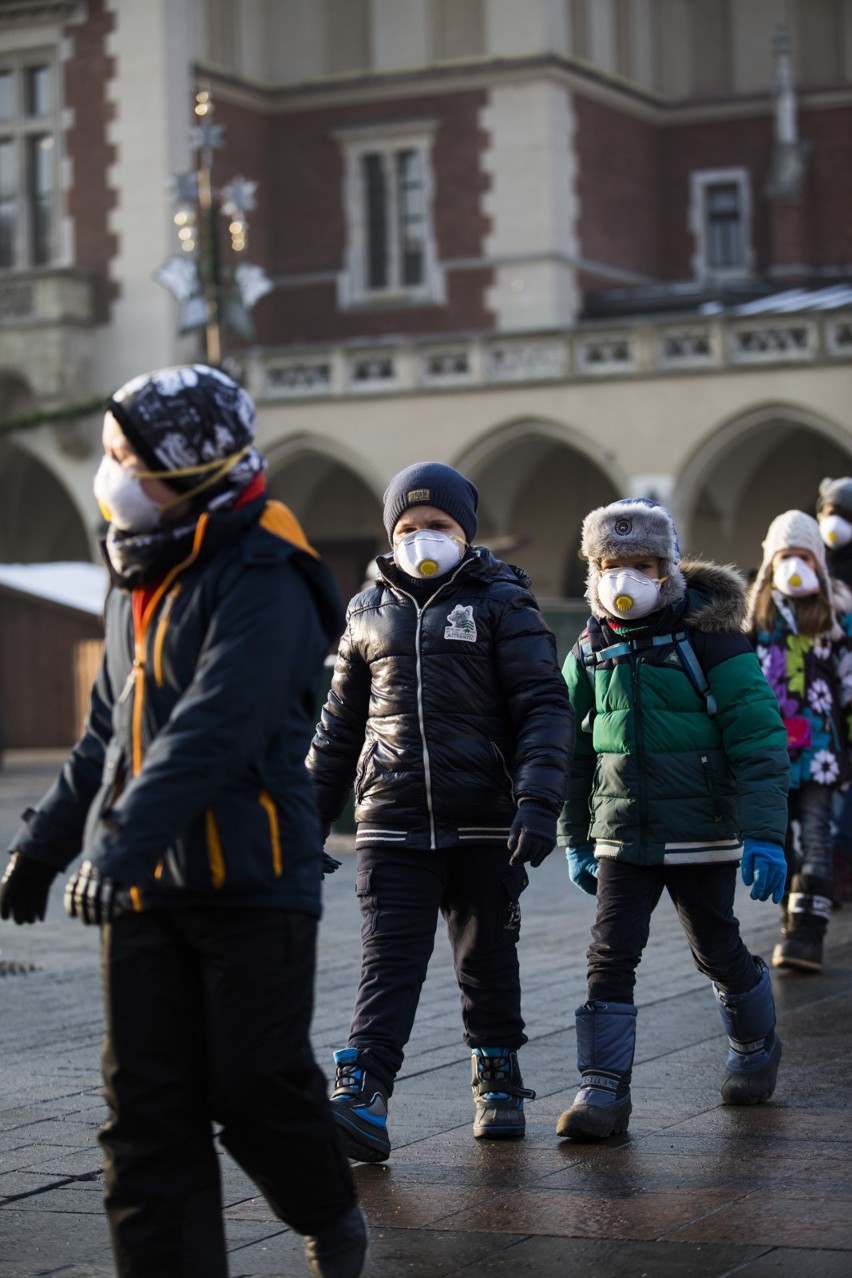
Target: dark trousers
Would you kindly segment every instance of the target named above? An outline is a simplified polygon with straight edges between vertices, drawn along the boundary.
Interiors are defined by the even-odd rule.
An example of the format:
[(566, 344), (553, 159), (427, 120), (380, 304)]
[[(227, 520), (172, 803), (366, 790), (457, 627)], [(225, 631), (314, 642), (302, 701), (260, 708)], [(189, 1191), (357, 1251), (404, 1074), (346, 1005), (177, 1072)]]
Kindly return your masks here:
[(790, 790), (788, 798), (788, 828), (785, 852), (788, 867), (787, 892), (794, 874), (820, 879), (829, 887), (833, 879), (833, 845), (832, 810), (833, 788), (808, 781), (801, 786)]
[(110, 1113), (99, 1137), (105, 1156), (105, 1203), (119, 1278), (225, 1278), (227, 1272), (218, 1163), (212, 1123), (221, 1124), (220, 1140), (263, 1193), (276, 1215), (300, 1233), (315, 1233), (348, 1209), (356, 1197), (348, 1161), (342, 1152), (327, 1098), (326, 1081), (313, 1056), (309, 1038), (314, 986), (316, 919), (289, 911), (219, 909), (124, 914), (102, 930), (102, 972), (107, 1009), (103, 1055), (104, 1093)]
[(638, 866), (621, 861), (602, 859), (598, 861), (597, 913), (587, 957), (588, 1001), (632, 1003), (636, 970), (649, 937), (651, 916), (665, 888), (672, 900), (691, 949), (696, 967), (728, 993), (740, 994), (756, 985), (757, 975), (753, 959), (743, 941), (733, 909), (738, 870), (738, 863), (704, 864), (693, 866)]
[(401, 1066), (433, 948), (439, 913), (446, 920), (461, 998), (464, 1041), (471, 1047), (495, 1046), (516, 1049), (527, 1041), (520, 1009), (521, 999), (517, 945), (520, 928), (519, 898), (528, 881), (523, 866), (510, 867), (508, 849), (492, 845), (421, 851), (378, 846), (358, 848), (357, 889), (362, 919), (361, 973), (348, 1043), (363, 1052), (375, 1074), (390, 1089)]

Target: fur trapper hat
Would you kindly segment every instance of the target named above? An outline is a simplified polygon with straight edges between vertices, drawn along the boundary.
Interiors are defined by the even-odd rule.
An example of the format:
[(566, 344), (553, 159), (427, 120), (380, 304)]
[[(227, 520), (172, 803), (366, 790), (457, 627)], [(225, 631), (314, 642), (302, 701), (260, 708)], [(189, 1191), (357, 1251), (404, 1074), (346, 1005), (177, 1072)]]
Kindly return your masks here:
[(852, 477), (824, 478), (819, 485), (816, 507), (817, 515), (831, 512), (837, 513), (852, 522)]
[(600, 603), (597, 587), (603, 559), (639, 555), (651, 555), (660, 559), (660, 575), (662, 582), (659, 599), (660, 608), (682, 599), (686, 593), (686, 582), (679, 568), (680, 552), (676, 530), (670, 512), (655, 500), (644, 498), (624, 498), (605, 506), (592, 510), (583, 521), (581, 537), (581, 556), (589, 562), (586, 597), (595, 616), (602, 619), (609, 615)]

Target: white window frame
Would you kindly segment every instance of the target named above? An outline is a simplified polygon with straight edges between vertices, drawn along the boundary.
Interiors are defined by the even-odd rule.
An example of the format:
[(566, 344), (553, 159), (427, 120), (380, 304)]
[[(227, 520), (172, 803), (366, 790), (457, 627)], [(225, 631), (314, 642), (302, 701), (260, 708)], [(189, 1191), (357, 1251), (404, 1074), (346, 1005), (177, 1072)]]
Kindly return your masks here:
[[(435, 193), (432, 153), (437, 120), (417, 120), (364, 128), (342, 129), (334, 134), (343, 152), (343, 200), (346, 224), (346, 243), (343, 268), (338, 277), (338, 301), (341, 309), (370, 306), (437, 304), (445, 301), (444, 273), (438, 261), (433, 212)], [(423, 207), (424, 227), (422, 280), (414, 286), (402, 283), (396, 182), (387, 180), (388, 215), (387, 224), (391, 231), (388, 236), (387, 285), (379, 289), (369, 284), (369, 247), (363, 169), (364, 156), (379, 154), (387, 175), (394, 175), (394, 157), (402, 150), (415, 150), (419, 155), (423, 180)]]
[[(689, 225), (694, 238), (695, 251), (691, 261), (695, 278), (712, 281), (744, 278), (753, 274), (755, 257), (752, 242), (752, 205), (750, 175), (744, 167), (695, 171), (691, 175), (691, 193), (689, 215)], [(709, 189), (721, 185), (735, 185), (738, 189), (741, 215), (739, 228), (740, 250), (740, 262), (734, 266), (726, 267), (714, 266), (708, 261), (709, 249), (707, 231), (707, 210)]]
[[(0, 51), (0, 72), (13, 71), (18, 93), (17, 109), (11, 119), (0, 119), (0, 140), (10, 139), (15, 143), (17, 178), (16, 187), (14, 244), (11, 264), (0, 264), (0, 275), (15, 272), (52, 269), (58, 260), (61, 208), (60, 165), (59, 161), (61, 108), (59, 100), (60, 88), (56, 51), (53, 47), (36, 47), (15, 51)], [(28, 140), (47, 134), (52, 138), (51, 173), (52, 202), (46, 261), (36, 263), (33, 233), (33, 211), (30, 201), (28, 155)], [(51, 99), (49, 111), (45, 116), (30, 116), (25, 113), (23, 98), (26, 70), (35, 67), (47, 67), (50, 75)]]

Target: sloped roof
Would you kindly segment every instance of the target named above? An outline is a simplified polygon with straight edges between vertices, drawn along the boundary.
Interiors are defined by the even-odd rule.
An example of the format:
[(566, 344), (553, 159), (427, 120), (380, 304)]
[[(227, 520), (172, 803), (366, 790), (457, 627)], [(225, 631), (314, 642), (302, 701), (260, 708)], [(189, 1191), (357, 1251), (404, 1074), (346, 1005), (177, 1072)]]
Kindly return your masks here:
[(0, 564), (0, 584), (97, 615), (102, 612), (108, 583), (108, 577), (105, 567), (87, 562), (51, 562), (31, 564)]

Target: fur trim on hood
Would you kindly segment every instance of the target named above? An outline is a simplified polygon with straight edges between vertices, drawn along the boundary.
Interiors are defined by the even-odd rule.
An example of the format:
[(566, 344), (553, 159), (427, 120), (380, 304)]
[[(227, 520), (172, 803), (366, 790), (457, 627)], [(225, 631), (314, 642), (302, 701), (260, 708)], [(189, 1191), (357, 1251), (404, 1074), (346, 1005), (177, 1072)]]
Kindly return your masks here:
[(681, 560), (680, 566), (687, 583), (687, 606), (682, 620), (687, 624), (707, 633), (715, 632), (728, 633), (742, 630), (746, 609), (747, 581), (738, 568), (730, 564), (724, 565), (700, 559)]

